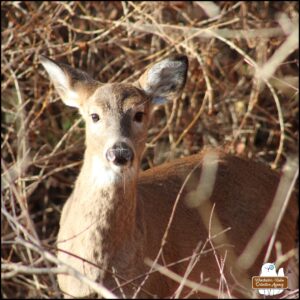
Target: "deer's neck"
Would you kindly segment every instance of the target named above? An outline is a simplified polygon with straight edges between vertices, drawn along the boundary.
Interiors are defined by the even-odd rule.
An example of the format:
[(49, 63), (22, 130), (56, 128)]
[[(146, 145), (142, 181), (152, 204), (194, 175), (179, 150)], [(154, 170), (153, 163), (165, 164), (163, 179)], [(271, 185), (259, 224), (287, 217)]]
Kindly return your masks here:
[(89, 158), (86, 157), (80, 174), (77, 180), (74, 192), (74, 200), (78, 203), (83, 215), (83, 221), (88, 227), (90, 224), (90, 233), (91, 242), (99, 244), (102, 252), (113, 254), (132, 242), (136, 235), (137, 224), (136, 215), (137, 206), (136, 205), (136, 175), (125, 173), (118, 178), (114, 174), (111, 169), (101, 168), (101, 164), (97, 164), (97, 158), (93, 157)]

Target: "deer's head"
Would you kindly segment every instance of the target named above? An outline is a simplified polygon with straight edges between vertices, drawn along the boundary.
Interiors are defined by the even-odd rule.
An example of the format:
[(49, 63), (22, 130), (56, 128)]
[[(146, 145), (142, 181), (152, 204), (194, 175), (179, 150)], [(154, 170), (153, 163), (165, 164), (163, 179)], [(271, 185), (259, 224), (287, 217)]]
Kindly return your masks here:
[(131, 84), (125, 83), (102, 83), (92, 79), (87, 73), (64, 64), (55, 62), (49, 58), (41, 57), (41, 61), (61, 98), (66, 105), (78, 108), (86, 123), (86, 157), (92, 158), (97, 166), (94, 172), (108, 170), (114, 174), (114, 179), (119, 178), (121, 174), (128, 170), (137, 172), (146, 139), (151, 110), (154, 104), (163, 103), (178, 96), (185, 84), (188, 65), (187, 57), (178, 55), (163, 60), (149, 67), (139, 79)]

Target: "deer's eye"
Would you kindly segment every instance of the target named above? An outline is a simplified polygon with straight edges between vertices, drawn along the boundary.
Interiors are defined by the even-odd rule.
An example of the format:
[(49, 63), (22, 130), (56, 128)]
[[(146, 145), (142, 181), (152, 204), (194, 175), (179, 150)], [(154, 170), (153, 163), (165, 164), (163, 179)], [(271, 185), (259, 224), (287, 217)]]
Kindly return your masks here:
[(95, 113), (93, 113), (92, 115), (91, 113), (92, 120), (94, 123), (98, 122), (100, 119), (99, 115)]
[(145, 112), (137, 112), (134, 116), (134, 121), (139, 123), (143, 121), (144, 113)]

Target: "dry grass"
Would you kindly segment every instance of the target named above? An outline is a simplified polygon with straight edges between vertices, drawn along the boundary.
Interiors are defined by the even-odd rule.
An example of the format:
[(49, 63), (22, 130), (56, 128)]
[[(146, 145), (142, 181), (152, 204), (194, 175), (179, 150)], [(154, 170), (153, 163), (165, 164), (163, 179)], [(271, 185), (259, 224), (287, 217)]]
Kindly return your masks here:
[(52, 298), (60, 296), (54, 275), (62, 270), (56, 267), (55, 244), (61, 208), (71, 191), (80, 167), (84, 148), (84, 126), (76, 111), (65, 107), (58, 98), (39, 62), (39, 55), (43, 54), (83, 69), (102, 82), (133, 81), (142, 73), (148, 64), (170, 54), (183, 53), (188, 55), (190, 63), (187, 85), (180, 99), (156, 110), (142, 164), (143, 170), (174, 158), (199, 152), (206, 144), (224, 148), (229, 152), (263, 161), (280, 170), (287, 158), (298, 154), (298, 3), (290, 1), (264, 2), (218, 2), (207, 6), (199, 1), (191, 2), (176, 1), (172, 2), (19, 2), (1, 1), (2, 43), (1, 47), (2, 145), (1, 167), (2, 171), (1, 237), (2, 297), (7, 298)]

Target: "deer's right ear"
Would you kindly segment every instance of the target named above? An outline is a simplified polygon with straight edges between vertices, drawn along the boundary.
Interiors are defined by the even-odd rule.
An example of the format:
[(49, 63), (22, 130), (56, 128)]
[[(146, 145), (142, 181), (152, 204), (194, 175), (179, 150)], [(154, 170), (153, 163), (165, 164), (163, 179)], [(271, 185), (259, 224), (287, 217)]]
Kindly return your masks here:
[(61, 63), (58, 63), (44, 56), (40, 56), (40, 60), (42, 64), (46, 70), (58, 93), (61, 98), (66, 105), (79, 108), (81, 106), (82, 102), (86, 97), (85, 93), (81, 94), (84, 89), (80, 88), (84, 85), (91, 85), (95, 86), (96, 81), (93, 80), (89, 75), (84, 72)]

